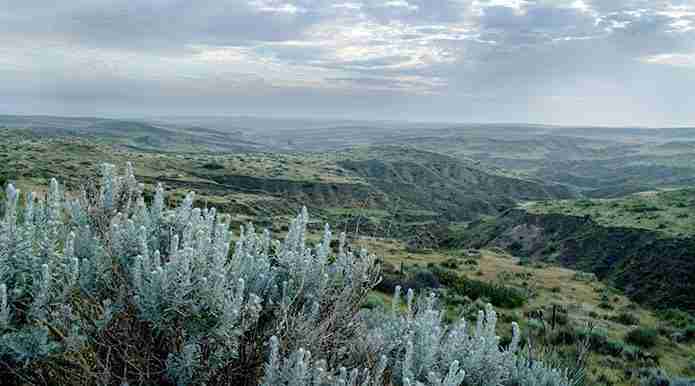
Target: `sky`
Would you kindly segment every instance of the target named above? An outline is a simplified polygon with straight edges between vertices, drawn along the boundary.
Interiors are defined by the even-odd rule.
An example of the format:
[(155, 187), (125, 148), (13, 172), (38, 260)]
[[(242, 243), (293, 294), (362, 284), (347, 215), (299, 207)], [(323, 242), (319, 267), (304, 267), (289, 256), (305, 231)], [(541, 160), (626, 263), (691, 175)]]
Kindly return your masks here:
[(75, 0), (52, 2), (41, 0), (0, 0), (0, 113), (138, 117), (162, 115), (241, 115), (431, 121), (543, 123), (547, 124), (665, 126), (695, 125), (695, 0), (192, 0)]

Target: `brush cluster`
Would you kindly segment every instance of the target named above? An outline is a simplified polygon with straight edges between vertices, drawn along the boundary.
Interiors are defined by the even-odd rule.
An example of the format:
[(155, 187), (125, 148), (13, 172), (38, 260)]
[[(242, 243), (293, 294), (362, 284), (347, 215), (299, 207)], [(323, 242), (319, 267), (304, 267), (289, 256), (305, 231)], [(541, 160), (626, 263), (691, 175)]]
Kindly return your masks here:
[(297, 385), (573, 385), (580, 381), (565, 371), (550, 368), (520, 352), (518, 327), (514, 326), (513, 340), (503, 349), (495, 332), (497, 318), (492, 307), (480, 313), (474, 326), (468, 327), (465, 320), (453, 325), (445, 325), (434, 295), (417, 300), (410, 290), (402, 301), (397, 287), (391, 310), (366, 310), (362, 306), (381, 275), (376, 256), (348, 251), (342, 235), (334, 251), (331, 231), (327, 225), (321, 242), (312, 248), (305, 243), (308, 216), (305, 208), (293, 221), (283, 241), (272, 240), (268, 232), (257, 233), (251, 225), (241, 228), (231, 252), (230, 218), (211, 209), (194, 208), (194, 193), (171, 208), (161, 185), (146, 199), (143, 185), (138, 183), (130, 163), (121, 176), (112, 165), (103, 165), (99, 183), (74, 194), (66, 194), (54, 178), (45, 195), (21, 194), (8, 184), (0, 233), (0, 373), (6, 384), (58, 384)]

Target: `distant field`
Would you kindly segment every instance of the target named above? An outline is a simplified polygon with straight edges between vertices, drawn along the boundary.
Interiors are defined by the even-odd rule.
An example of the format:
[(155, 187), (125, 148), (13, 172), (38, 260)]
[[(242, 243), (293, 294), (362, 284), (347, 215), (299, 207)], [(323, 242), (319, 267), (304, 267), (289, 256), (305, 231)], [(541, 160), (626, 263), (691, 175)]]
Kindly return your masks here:
[[(223, 155), (259, 153), (270, 154), (299, 154), (300, 158), (327, 157), (336, 162), (347, 154), (353, 160), (375, 157), (374, 148), (404, 147), (443, 155), (490, 174), (540, 181), (546, 184), (560, 184), (564, 189), (593, 198), (616, 198), (632, 193), (666, 187), (695, 186), (695, 127), (650, 129), (629, 127), (569, 127), (521, 124), (474, 124), (380, 121), (375, 122), (339, 120), (301, 119), (271, 119), (248, 117), (160, 117), (155, 119), (123, 120), (82, 117), (18, 116), (0, 115), (0, 127), (20, 129), (47, 138), (65, 136), (85, 138), (131, 150), (150, 153)], [(320, 171), (325, 162), (312, 162), (294, 168), (292, 163), (257, 162), (255, 166), (231, 164), (229, 160), (224, 163), (229, 171), (243, 173), (261, 173), (265, 176), (313, 177), (336, 178), (333, 174)], [(397, 157), (391, 152), (390, 159), (400, 162), (414, 153)]]
[(623, 227), (644, 229), (656, 231), (665, 235), (679, 237), (690, 237), (695, 235), (695, 188), (645, 192), (617, 199), (598, 199), (564, 200), (530, 203), (523, 206), (530, 212), (539, 214), (552, 213), (583, 217), (588, 216), (601, 225), (613, 227)]
[(0, 184), (13, 181), (24, 190), (40, 189), (52, 176), (60, 176), (69, 187), (74, 188), (89, 182), (88, 177), (98, 174), (97, 168), (104, 161), (123, 167), (128, 160), (132, 162), (138, 175), (150, 191), (155, 183), (161, 182), (171, 191), (173, 199), (180, 199), (187, 191), (196, 190), (200, 203), (209, 203), (235, 215), (262, 217), (265, 224), (272, 218), (285, 218), (303, 205), (319, 211), (330, 221), (342, 223), (365, 222), (365, 227), (355, 225), (353, 229), (362, 229), (369, 234), (403, 234), (394, 226), (396, 222), (409, 225), (440, 221), (470, 220), (482, 215), (491, 215), (513, 206), (519, 200), (573, 197), (567, 189), (528, 178), (516, 178), (478, 163), (404, 146), (359, 147), (352, 149), (312, 152), (285, 151), (281, 152), (242, 151), (228, 152), (178, 152), (146, 150), (96, 138), (57, 133), (51, 135), (26, 129), (3, 129), (0, 134)]

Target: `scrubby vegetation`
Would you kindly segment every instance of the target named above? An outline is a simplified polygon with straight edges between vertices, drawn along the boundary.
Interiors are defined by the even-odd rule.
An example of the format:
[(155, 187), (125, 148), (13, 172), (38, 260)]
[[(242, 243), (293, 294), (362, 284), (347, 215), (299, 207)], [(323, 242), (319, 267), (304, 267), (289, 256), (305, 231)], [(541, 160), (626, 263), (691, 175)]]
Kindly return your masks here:
[[(525, 264), (520, 260), (498, 249), (472, 251), (467, 249), (443, 250), (415, 253), (402, 251), (396, 242), (360, 241), (386, 259), (384, 277), (401, 277), (398, 272), (412, 272), (416, 270), (427, 270), (431, 272), (446, 272), (451, 277), (464, 277), (469, 280), (480, 281), (496, 287), (503, 286), (525, 295), (526, 300), (522, 305), (509, 308), (498, 308), (498, 331), (504, 343), (509, 341), (508, 331), (512, 322), (520, 323), (524, 332), (521, 345), (530, 341), (534, 346), (555, 349), (554, 357), (573, 362), (579, 349), (588, 351), (586, 384), (593, 385), (631, 386), (640, 384), (642, 378), (648, 376), (641, 369), (658, 367), (671, 378), (691, 379), (695, 378), (695, 345), (685, 338), (687, 326), (692, 322), (689, 313), (674, 310), (662, 311), (651, 310), (629, 300), (618, 290), (599, 280), (595, 275), (535, 262)], [(474, 300), (466, 296), (452, 296), (444, 280), (440, 280), (438, 292), (447, 311), (446, 317), (454, 319), (461, 314), (471, 316), (484, 307), (485, 298)], [(635, 328), (656, 330), (658, 334), (653, 347), (641, 347), (626, 341), (626, 335)], [(388, 297), (381, 294), (380, 298), (388, 303)], [(469, 259), (475, 261), (475, 265), (465, 264)], [(611, 308), (603, 308), (605, 303)]]
[[(591, 273), (600, 279), (609, 281), (637, 302), (662, 309), (675, 308), (695, 314), (695, 299), (692, 295), (695, 290), (695, 261), (692, 257), (695, 250), (695, 237), (670, 237), (656, 231), (634, 228), (603, 226), (591, 218), (557, 213), (536, 213), (520, 208), (507, 211), (503, 216), (492, 219), (483, 219), (473, 222), (465, 229), (452, 232), (451, 243), (454, 247), (503, 248), (529, 262), (548, 262)], [(610, 309), (610, 302), (604, 302), (605, 309)]]
[(195, 208), (193, 192), (173, 208), (167, 208), (165, 190), (159, 185), (150, 203), (143, 197), (143, 186), (137, 182), (130, 164), (122, 176), (110, 165), (102, 165), (100, 184), (69, 194), (53, 179), (45, 195), (27, 195), (23, 202), (13, 184), (7, 186), (0, 233), (0, 374), (4, 384), (104, 384), (355, 385), (574, 385), (582, 382), (581, 369), (549, 367), (521, 347), (519, 327), (513, 323), (511, 339), (503, 348), (497, 335), (497, 315), (490, 304), (478, 312), (473, 328), (463, 320), (446, 326), (435, 296), (417, 296), (409, 289), (404, 304), (400, 299), (400, 288), (396, 288), (391, 311), (362, 309), (372, 288), (378, 283), (380, 271), (376, 258), (364, 252), (354, 253), (346, 249), (343, 235), (335, 250), (331, 247), (332, 234), (328, 226), (314, 249), (307, 245), (308, 216), (305, 209), (292, 221), (283, 242), (273, 241), (268, 231), (258, 234), (252, 226), (242, 227), (232, 252), (230, 246), (229, 217), (209, 208)]
[[(59, 130), (60, 120), (37, 117), (41, 122), (7, 126), (28, 128), (0, 130), (0, 184), (37, 192), (32, 201), (17, 193), (17, 230), (22, 230), (20, 252), (10, 265), (0, 265), (0, 337), (0, 378), (3, 384), (153, 384), (220, 383), (311, 384), (310, 375), (324, 379), (323, 384), (362, 382), (369, 371), (369, 383), (403, 384), (403, 366), (410, 339), (417, 359), (423, 342), (437, 340), (414, 330), (415, 321), (437, 314), (441, 338), (431, 351), (439, 359), (418, 367), (416, 381), (427, 383), (430, 366), (442, 382), (452, 366), (443, 359), (448, 337), (462, 317), (475, 324), (495, 305), (498, 342), (484, 347), (502, 353), (514, 341), (514, 323), (520, 327), (516, 359), (543, 362), (547, 368), (568, 369), (571, 380), (581, 355), (590, 385), (687, 384), (695, 374), (695, 326), (691, 279), (693, 269), (692, 189), (655, 191), (613, 199), (552, 200), (559, 197), (609, 197), (692, 184), (694, 152), (692, 146), (618, 145), (610, 135), (584, 143), (581, 132), (526, 127), (519, 131), (495, 127), (433, 130), (423, 137), (421, 127), (385, 139), (381, 128), (369, 133), (353, 128), (310, 129), (310, 134), (299, 129), (251, 135), (169, 127), (156, 139), (151, 125), (117, 121), (71, 120), (72, 130)], [(103, 211), (102, 183), (92, 184), (100, 162), (119, 164), (135, 159), (134, 176), (112, 176), (136, 188), (131, 198), (116, 193), (112, 209)], [(224, 302), (205, 289), (217, 281), (213, 253), (196, 252), (217, 239), (216, 222), (240, 231), (228, 237), (233, 246), (224, 259)], [(342, 256), (350, 256), (353, 265), (372, 258), (369, 279), (357, 293), (338, 294), (346, 280)], [(60, 176), (60, 232), (46, 236), (37, 230), (46, 226), (53, 189), (45, 188), (52, 176)], [(303, 202), (310, 206), (312, 222), (304, 216), (304, 253), (287, 244)], [(481, 384), (469, 367), (479, 365), (458, 356), (459, 366), (447, 383), (467, 371), (463, 385)], [(301, 259), (322, 263), (333, 286), (321, 293), (318, 275)], [(325, 221), (347, 234), (341, 253), (340, 239), (325, 245)], [(410, 323), (407, 301), (393, 300), (397, 287), (414, 290)], [(50, 297), (42, 304), (43, 263), (48, 264)], [(192, 222), (193, 232), (188, 236), (188, 220), (175, 214), (189, 212), (205, 219)], [(369, 346), (397, 335), (397, 348)], [(282, 289), (286, 281), (291, 300), (285, 316)], [(190, 281), (178, 273), (186, 267), (185, 259), (192, 261)], [(0, 188), (0, 213), (6, 214), (7, 194)], [(151, 221), (163, 195), (161, 222)], [(507, 366), (502, 384), (511, 384), (514, 370)], [(8, 251), (1, 236), (0, 258), (10, 260)], [(378, 259), (362, 256), (361, 247), (377, 252)], [(314, 339), (313, 331), (328, 331), (329, 339)], [(79, 259), (78, 283), (73, 285), (76, 265), (71, 256)], [(317, 302), (320, 321), (308, 317)], [(512, 210), (526, 200), (547, 200)], [(148, 248), (139, 247), (141, 234), (146, 234)], [(268, 268), (248, 271), (248, 265), (263, 264)], [(270, 232), (255, 233), (249, 222)], [(178, 251), (171, 247), (173, 236), (178, 235)], [(206, 212), (211, 206), (230, 215)], [(321, 247), (328, 251), (325, 260), (318, 257)], [(383, 332), (396, 325), (401, 333)], [(159, 181), (168, 187), (160, 196)], [(467, 337), (479, 337), (473, 327)], [(358, 350), (343, 350), (354, 342)]]
[(656, 330), (648, 328), (639, 327), (632, 330), (624, 337), (626, 341), (633, 344), (644, 348), (648, 348), (653, 347), (656, 343), (657, 338), (658, 334)]
[(526, 206), (527, 210), (533, 213), (551, 213), (590, 218), (602, 226), (633, 228), (651, 230), (670, 237), (692, 237), (695, 233), (695, 215), (692, 210), (695, 206), (695, 189), (678, 189), (661, 191), (640, 193), (617, 199), (567, 200), (536, 202)]

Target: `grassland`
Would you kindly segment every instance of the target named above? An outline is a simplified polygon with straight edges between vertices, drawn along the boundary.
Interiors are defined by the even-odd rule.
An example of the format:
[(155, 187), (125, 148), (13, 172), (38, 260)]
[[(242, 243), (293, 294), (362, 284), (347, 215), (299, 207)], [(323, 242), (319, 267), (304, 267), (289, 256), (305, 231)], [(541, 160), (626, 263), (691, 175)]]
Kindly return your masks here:
[(241, 219), (261, 218), (264, 224), (283, 222), (302, 205), (306, 205), (328, 221), (363, 230), (369, 234), (406, 237), (413, 226), (435, 222), (440, 218), (450, 221), (469, 220), (484, 214), (494, 214), (515, 204), (518, 199), (538, 199), (570, 196), (568, 192), (555, 186), (547, 186), (538, 181), (510, 177), (471, 162), (403, 146), (366, 147), (317, 153), (244, 151), (240, 152), (178, 152), (145, 150), (126, 144), (114, 143), (111, 138), (55, 134), (51, 135), (24, 129), (3, 129), (0, 134), (0, 184), (11, 180), (24, 190), (40, 190), (52, 176), (59, 176), (71, 190), (88, 182), (87, 178), (96, 174), (96, 169), (102, 161), (123, 166), (128, 160), (134, 163), (137, 175), (149, 190), (157, 182), (164, 183), (174, 199), (180, 199), (187, 191), (195, 190), (201, 203), (213, 204), (226, 212), (233, 213)]
[[(590, 384), (635, 385), (634, 369), (659, 365), (673, 374), (695, 376), (695, 344), (673, 341), (671, 335), (685, 328), (634, 302), (606, 284), (568, 269), (538, 263), (519, 264), (528, 260), (511, 256), (488, 245), (479, 256), (469, 257), (461, 249), (416, 251), (403, 241), (422, 229), (429, 231), (442, 223), (454, 232), (465, 232), (461, 222), (483, 218), (491, 224), (486, 240), (499, 239), (505, 247), (519, 242), (531, 255), (536, 252), (560, 259), (564, 254), (592, 264), (617, 257), (617, 249), (603, 248), (624, 244), (624, 239), (610, 240), (598, 226), (573, 225), (584, 233), (568, 233), (554, 239), (547, 236), (568, 228), (564, 218), (559, 218), (556, 230), (534, 241), (532, 229), (512, 222), (507, 240), (493, 218), (522, 201), (534, 200), (523, 207), (529, 213), (589, 218), (601, 226), (653, 231), (666, 238), (695, 236), (695, 189), (653, 191), (615, 199), (553, 200), (565, 196), (615, 197), (630, 192), (685, 185), (695, 181), (694, 152), (687, 142), (671, 141), (668, 133), (640, 132), (640, 141), (627, 140), (632, 131), (578, 136), (583, 133), (545, 127), (450, 127), (428, 130), (412, 125), (399, 134), (381, 127), (366, 131), (359, 126), (328, 128), (314, 125), (303, 131), (283, 130), (246, 136), (241, 131), (192, 129), (189, 122), (173, 127), (91, 119), (68, 121), (78, 129), (56, 130), (67, 122), (43, 117), (33, 130), (0, 129), (0, 186), (12, 180), (24, 191), (42, 189), (50, 177), (59, 176), (71, 190), (87, 182), (102, 161), (120, 165), (132, 160), (138, 177), (149, 191), (156, 182), (163, 182), (174, 201), (182, 198), (189, 190), (196, 190), (199, 205), (211, 205), (233, 215), (235, 223), (254, 222), (260, 226), (277, 225), (272, 231), (281, 236), (288, 219), (305, 203), (317, 219), (311, 228), (320, 229), (324, 220), (351, 234), (354, 248), (364, 247), (384, 258), (387, 267), (443, 267), (469, 279), (517, 289), (529, 298), (523, 306), (500, 310), (500, 336), (508, 336), (510, 321), (517, 321), (537, 339), (547, 339), (529, 315), (559, 305), (567, 318), (560, 328), (574, 334), (591, 323), (604, 335), (591, 360)], [(664, 282), (658, 267), (679, 273), (685, 263), (674, 260), (672, 266), (653, 258), (652, 265), (635, 263), (647, 270), (623, 269), (636, 275), (624, 279), (630, 286)], [(659, 331), (654, 348), (638, 349), (624, 341), (635, 325)], [(468, 308), (451, 305), (447, 317), (453, 318), (477, 304), (471, 301)], [(360, 235), (389, 235), (391, 239), (354, 237)], [(637, 323), (617, 322), (626, 313)], [(572, 344), (560, 343), (563, 352), (571, 352)], [(379, 299), (388, 302), (389, 294), (378, 294)], [(615, 353), (615, 346), (633, 351)], [(154, 138), (153, 132), (165, 135), (161, 141)], [(658, 296), (672, 296), (666, 291)]]
[(654, 231), (670, 237), (691, 237), (695, 235), (695, 189), (678, 189), (671, 190), (644, 192), (617, 199), (598, 199), (562, 200), (530, 203), (522, 206), (531, 213), (545, 214), (552, 213), (583, 217), (589, 217), (594, 221), (604, 226), (634, 228)]
[[(464, 262), (456, 269), (457, 274), (472, 279), (511, 287), (528, 294), (528, 300), (522, 307), (498, 310), (501, 323), (498, 331), (501, 337), (508, 336), (512, 320), (521, 324), (523, 330), (538, 342), (543, 340), (569, 355), (575, 348), (574, 344), (558, 343), (553, 336), (585, 330), (589, 326), (593, 326), (592, 337), (595, 341), (591, 351), (588, 367), (588, 385), (638, 385), (637, 370), (641, 368), (660, 367), (673, 375), (695, 377), (695, 341), (685, 342), (675, 342), (671, 336), (680, 329), (672, 321), (668, 320), (661, 314), (632, 302), (618, 291), (589, 275), (581, 274), (574, 270), (543, 264), (522, 264), (522, 260), (498, 250), (482, 250), (479, 256), (472, 258), (466, 256), (463, 250), (443, 250), (426, 253), (408, 253), (399, 242), (391, 240), (356, 239), (355, 244), (366, 248), (384, 258), (386, 265), (413, 267), (442, 266), (453, 260)], [(654, 346), (647, 348), (639, 348), (626, 341), (629, 333), (638, 328), (658, 331)], [(539, 309), (544, 311), (543, 329), (549, 330), (550, 318), (553, 306), (562, 311), (562, 319), (553, 331), (543, 331), (536, 320)], [(450, 317), (456, 317), (461, 313), (466, 313), (466, 307), (450, 308)], [(382, 293), (381, 298), (388, 303), (388, 296)], [(614, 346), (620, 348), (623, 352), (614, 351)], [(642, 353), (633, 355), (631, 350)], [(475, 260), (475, 264), (465, 262)]]

